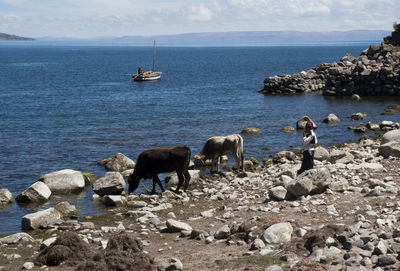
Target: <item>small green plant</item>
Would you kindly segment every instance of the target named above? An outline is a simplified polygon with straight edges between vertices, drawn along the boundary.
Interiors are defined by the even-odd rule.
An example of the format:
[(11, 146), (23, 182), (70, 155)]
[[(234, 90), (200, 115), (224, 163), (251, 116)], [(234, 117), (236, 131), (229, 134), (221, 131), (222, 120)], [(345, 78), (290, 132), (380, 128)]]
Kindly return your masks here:
[(253, 164), (258, 165), (259, 163), (259, 162), (256, 158), (252, 157), (249, 158), (249, 159)]
[(84, 173), (82, 174), (84, 178), (86, 184), (91, 184), (95, 182), (96, 179), (97, 181), (97, 177), (93, 174), (89, 173)]

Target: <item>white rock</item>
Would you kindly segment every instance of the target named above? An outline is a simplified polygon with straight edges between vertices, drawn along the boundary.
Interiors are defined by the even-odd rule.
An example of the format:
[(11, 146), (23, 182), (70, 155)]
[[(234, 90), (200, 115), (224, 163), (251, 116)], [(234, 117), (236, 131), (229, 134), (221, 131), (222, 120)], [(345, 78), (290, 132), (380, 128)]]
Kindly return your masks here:
[(192, 231), (192, 227), (186, 223), (182, 222), (173, 219), (169, 219), (166, 221), (166, 225), (169, 231), (172, 232), (180, 232), (184, 230), (188, 231)]
[(54, 193), (61, 193), (63, 194), (83, 190), (85, 186), (85, 181), (83, 175), (80, 171), (76, 171), (71, 169), (66, 169), (58, 171), (42, 175), (38, 181), (44, 182), (50, 189)]
[(101, 196), (108, 195), (121, 195), (125, 190), (126, 185), (125, 181), (122, 176), (119, 172), (107, 172), (105, 176), (95, 181), (93, 185), (93, 191), (97, 194)]
[(47, 201), (50, 197), (52, 193), (50, 189), (45, 183), (38, 181), (33, 184), (27, 189), (17, 196), (16, 201), (18, 202), (25, 203), (38, 202), (43, 201)]
[(265, 230), (262, 236), (262, 238), (265, 243), (272, 244), (276, 244), (289, 242), (291, 239), (291, 235), (293, 231), (293, 229), (290, 223), (282, 222), (284, 223), (278, 223), (271, 226)]
[(7, 189), (0, 189), (0, 206), (3, 205), (5, 205), (13, 202), (14, 200), (14, 198), (10, 191)]

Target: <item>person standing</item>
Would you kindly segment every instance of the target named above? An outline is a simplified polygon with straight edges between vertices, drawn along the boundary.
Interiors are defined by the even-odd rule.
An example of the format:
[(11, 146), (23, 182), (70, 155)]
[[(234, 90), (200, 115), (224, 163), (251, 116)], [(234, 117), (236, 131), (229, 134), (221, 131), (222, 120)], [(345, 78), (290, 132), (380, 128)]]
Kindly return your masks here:
[(313, 168), (314, 164), (314, 158), (315, 150), (317, 142), (317, 136), (316, 136), (313, 124), (310, 120), (306, 124), (305, 129), (303, 133), (303, 143), (304, 147), (302, 164), (300, 169), (297, 171), (297, 175), (299, 175), (305, 171)]

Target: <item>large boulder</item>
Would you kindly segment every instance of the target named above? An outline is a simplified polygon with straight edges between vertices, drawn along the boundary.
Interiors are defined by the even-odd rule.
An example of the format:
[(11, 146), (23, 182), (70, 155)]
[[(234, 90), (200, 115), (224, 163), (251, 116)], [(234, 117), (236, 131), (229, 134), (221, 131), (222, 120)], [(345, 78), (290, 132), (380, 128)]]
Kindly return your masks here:
[(297, 121), (296, 126), (297, 129), (305, 129), (306, 124), (309, 120), (310, 121), (313, 123), (313, 127), (316, 128), (317, 128), (317, 125), (313, 122), (311, 118), (307, 116), (304, 116), (302, 117)]
[(124, 193), (126, 185), (125, 181), (122, 176), (119, 172), (107, 172), (105, 176), (95, 181), (93, 185), (93, 191), (97, 194), (101, 196), (108, 195), (120, 195)]
[(0, 206), (2, 205), (6, 205), (12, 203), (14, 200), (14, 198), (11, 192), (7, 189), (0, 189)]
[[(167, 187), (167, 189), (171, 189), (171, 187), (177, 186), (179, 181), (178, 177), (175, 171), (165, 178), (165, 182)], [(200, 180), (200, 170), (190, 170), (188, 171), (191, 177), (189, 183), (189, 185), (197, 182)], [(184, 185), (183, 183), (182, 185)]]
[(400, 142), (394, 141), (390, 141), (390, 142), (383, 144), (378, 148), (379, 152), (380, 155), (386, 158), (390, 156), (395, 157), (400, 157)]
[(45, 201), (47, 201), (50, 197), (52, 193), (50, 189), (45, 183), (38, 181), (33, 184), (28, 188), (16, 197), (16, 201), (20, 203), (37, 203)]
[(397, 130), (392, 130), (385, 133), (383, 136), (381, 140), (381, 143), (382, 145), (393, 141), (400, 142), (400, 129), (395, 129)]
[(287, 186), (287, 191), (295, 197), (298, 197), (309, 194), (316, 194), (324, 192), (329, 185), (333, 181), (330, 172), (325, 168), (318, 168), (316, 169), (312, 169), (306, 171), (301, 174)]
[(332, 113), (330, 114), (322, 120), (325, 123), (331, 124), (335, 124), (340, 122), (340, 119), (334, 114)]
[(85, 180), (82, 173), (80, 171), (76, 171), (71, 169), (66, 169), (58, 171), (42, 175), (38, 181), (41, 181), (47, 185), (53, 193), (58, 193), (63, 194), (80, 191), (84, 189), (85, 185)]
[(262, 239), (263, 241), (268, 244), (277, 244), (286, 243), (290, 241), (293, 230), (293, 228), (290, 223), (279, 223), (272, 225), (263, 232)]
[(107, 170), (112, 171), (122, 172), (129, 169), (134, 169), (136, 165), (135, 162), (123, 154), (122, 153), (118, 153), (113, 157), (109, 158), (96, 162), (100, 165), (104, 166)]
[(330, 156), (329, 151), (325, 148), (321, 146), (317, 146), (315, 151), (314, 158), (316, 160), (321, 161), (328, 160)]
[(76, 216), (77, 212), (75, 206), (71, 205), (67, 202), (61, 202), (54, 207), (36, 212), (34, 213), (28, 214), (22, 217), (22, 230), (31, 230), (38, 229), (40, 226), (48, 221), (53, 220), (61, 219), (73, 216)]

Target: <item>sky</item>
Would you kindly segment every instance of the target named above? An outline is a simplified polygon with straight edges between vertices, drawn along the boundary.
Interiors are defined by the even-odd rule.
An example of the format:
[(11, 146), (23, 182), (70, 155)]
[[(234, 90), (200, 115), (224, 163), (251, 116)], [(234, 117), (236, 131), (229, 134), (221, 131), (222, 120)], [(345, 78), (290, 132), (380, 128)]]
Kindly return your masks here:
[(243, 31), (282, 31), (286, 30), (311, 31), (386, 30), (391, 30), (394, 22), (400, 23), (400, 0), (200, 0), (196, 1), (192, 0), (85, 0), (0, 0), (0, 33), (5, 33), (34, 38), (47, 37), (73, 37), (80, 38), (165, 35), (190, 33)]

